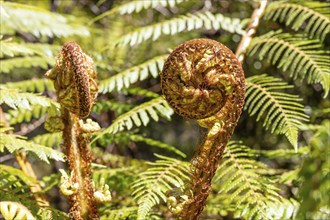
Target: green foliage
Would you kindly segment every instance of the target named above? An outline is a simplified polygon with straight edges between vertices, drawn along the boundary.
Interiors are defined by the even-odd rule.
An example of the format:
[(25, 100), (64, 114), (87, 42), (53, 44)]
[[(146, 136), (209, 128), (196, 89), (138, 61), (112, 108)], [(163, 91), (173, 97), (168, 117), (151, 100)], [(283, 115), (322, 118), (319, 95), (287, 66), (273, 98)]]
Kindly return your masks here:
[(264, 116), (264, 121), (263, 125), (266, 129), (279, 134), (285, 134), (288, 139), (297, 151), (298, 128), (303, 124), (301, 123), (308, 120), (308, 116), (304, 114), (304, 110), (303, 105), (299, 103), (301, 100), (298, 96), (277, 91), (293, 87), (284, 82), (280, 79), (264, 75), (260, 75), (247, 78), (246, 99), (245, 108), (251, 116), (257, 114), (257, 122)]
[(330, 66), (329, 59), (330, 51), (322, 49), (322, 46), (318, 40), (308, 40), (302, 35), (294, 35), (287, 33), (277, 33), (271, 32), (262, 36), (254, 38), (250, 45), (249, 54), (252, 55), (258, 54), (259, 59), (263, 59), (267, 56), (268, 61), (280, 68), (284, 71), (288, 71), (293, 79), (301, 78), (302, 79), (307, 78), (308, 83), (321, 83), (325, 92), (324, 96), (327, 96), (330, 88)]
[(1, 201), (0, 204), (0, 212), (4, 217), (6, 219), (20, 220), (23, 219), (35, 220), (36, 219), (26, 207), (19, 203), (15, 202), (5, 201)]
[(271, 20), (278, 21), (292, 27), (292, 29), (297, 30), (303, 27), (308, 34), (311, 38), (318, 38), (323, 41), (328, 33), (330, 33), (330, 6), (328, 2), (306, 1), (277, 1), (275, 2), (271, 2), (264, 13), (264, 18)]
[(138, 175), (138, 179), (131, 185), (134, 190), (133, 195), (135, 200), (139, 206), (137, 219), (146, 219), (152, 207), (162, 202), (160, 201), (166, 202), (166, 192), (174, 187), (178, 188), (182, 188), (184, 184), (184, 180), (189, 180), (187, 171), (189, 170), (188, 164), (179, 160), (174, 159), (163, 156), (158, 155), (156, 156), (160, 159), (153, 163), (148, 163), (151, 167)]

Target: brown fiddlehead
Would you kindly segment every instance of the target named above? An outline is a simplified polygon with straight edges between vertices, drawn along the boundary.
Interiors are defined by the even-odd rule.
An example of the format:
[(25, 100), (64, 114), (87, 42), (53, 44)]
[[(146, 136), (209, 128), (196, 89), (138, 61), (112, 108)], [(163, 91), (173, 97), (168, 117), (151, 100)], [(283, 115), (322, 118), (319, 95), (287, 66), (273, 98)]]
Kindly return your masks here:
[(67, 177), (61, 188), (62, 192), (68, 196), (72, 205), (70, 212), (74, 219), (90, 219), (97, 218), (97, 212), (93, 194), (94, 190), (92, 186), (91, 178), (91, 153), (89, 144), (90, 136), (86, 130), (84, 125), (80, 119), (87, 117), (90, 113), (93, 103), (97, 95), (96, 73), (93, 60), (82, 51), (78, 44), (74, 42), (67, 42), (63, 47), (57, 58), (54, 68), (47, 72), (46, 76), (54, 81), (54, 85), (58, 101), (61, 105), (61, 118), (64, 126), (63, 131), (63, 145), (66, 152), (67, 158), (71, 172), (70, 182)]
[(197, 219), (204, 207), (211, 188), (211, 181), (216, 171), (226, 145), (230, 138), (236, 126), (240, 116), (244, 102), (245, 90), (245, 82), (244, 73), (240, 63), (232, 51), (217, 41), (206, 39), (195, 39), (187, 42), (177, 47), (169, 56), (165, 62), (161, 74), (161, 84), (163, 93), (167, 101), (178, 114), (185, 117), (197, 119), (200, 125), (207, 128), (208, 132), (202, 143), (197, 148), (191, 162), (191, 170), (192, 176), (190, 181), (186, 186), (186, 193), (188, 197), (181, 205), (179, 215), (181, 219)]

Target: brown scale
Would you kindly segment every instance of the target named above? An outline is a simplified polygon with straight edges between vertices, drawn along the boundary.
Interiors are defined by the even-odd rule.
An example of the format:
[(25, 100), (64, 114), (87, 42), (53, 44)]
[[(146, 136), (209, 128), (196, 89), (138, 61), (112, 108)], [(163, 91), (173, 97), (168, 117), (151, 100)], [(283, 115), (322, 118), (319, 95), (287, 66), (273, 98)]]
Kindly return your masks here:
[(175, 49), (169, 56), (165, 62), (161, 74), (161, 82), (162, 90), (166, 100), (175, 111), (180, 115), (187, 118), (196, 118), (201, 126), (208, 128), (208, 132), (202, 143), (198, 146), (191, 161), (191, 169), (192, 177), (190, 181), (186, 186), (186, 192), (190, 191), (188, 202), (185, 202), (182, 210), (179, 215), (180, 219), (188, 220), (191, 219), (197, 219), (203, 210), (208, 196), (211, 189), (211, 181), (220, 162), (224, 149), (232, 134), (236, 126), (243, 107), (245, 94), (245, 78), (241, 65), (232, 51), (222, 44), (216, 41), (208, 39), (195, 39), (182, 44)]

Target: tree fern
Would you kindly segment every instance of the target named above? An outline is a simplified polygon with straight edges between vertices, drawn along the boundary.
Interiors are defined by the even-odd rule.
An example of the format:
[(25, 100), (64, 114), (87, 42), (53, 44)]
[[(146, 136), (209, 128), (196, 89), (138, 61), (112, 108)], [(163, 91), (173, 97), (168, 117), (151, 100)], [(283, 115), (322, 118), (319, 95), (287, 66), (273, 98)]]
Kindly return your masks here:
[(30, 106), (30, 109), (24, 109), (22, 108), (14, 110), (9, 110), (7, 115), (9, 119), (9, 124), (11, 125), (24, 122), (29, 122), (33, 119), (38, 118), (45, 116), (48, 110), (48, 107), (44, 107), (39, 105), (34, 105)]
[(19, 89), (20, 91), (27, 92), (34, 92), (41, 93), (45, 91), (46, 89), (49, 91), (54, 91), (54, 87), (52, 82), (51, 81), (51, 80), (44, 78), (38, 78), (40, 79), (35, 78), (35, 79), (26, 80), (22, 80), (17, 82), (9, 82), (5, 84), (5, 87), (10, 88)]
[(0, 2), (0, 10), (2, 15), (1, 24), (1, 35), (10, 34), (14, 34), (16, 31), (30, 33), (37, 37), (45, 36), (50, 37), (66, 37), (72, 35), (81, 35), (85, 36), (89, 35), (89, 31), (83, 26), (69, 24), (70, 19), (58, 14), (54, 13), (35, 7), (23, 4), (14, 3), (8, 2)]
[(133, 125), (136, 125), (138, 127), (143, 126), (141, 125), (145, 126), (150, 122), (150, 116), (153, 120), (158, 121), (159, 119), (159, 113), (163, 117), (169, 120), (174, 111), (170, 108), (165, 100), (161, 97), (152, 100), (144, 103), (123, 114), (114, 120), (110, 127), (106, 128), (103, 132), (96, 137), (96, 139), (105, 134), (110, 133), (114, 134), (125, 129), (129, 130), (133, 128)]
[(149, 39), (156, 40), (161, 36), (168, 35), (173, 35), (185, 31), (189, 31), (204, 28), (207, 30), (217, 30), (222, 29), (232, 33), (244, 34), (243, 26), (240, 19), (227, 17), (219, 13), (217, 14), (213, 14), (209, 12), (197, 12), (194, 14), (189, 14), (163, 21), (152, 25), (139, 28), (136, 30), (125, 35), (113, 43), (116, 45), (128, 45), (132, 46), (140, 43)]
[(293, 79), (299, 78), (302, 79), (307, 78), (308, 83), (321, 83), (325, 92), (324, 96), (327, 96), (330, 88), (330, 63), (327, 61), (330, 54), (330, 51), (322, 49), (322, 45), (316, 40), (308, 40), (303, 37), (303, 35), (293, 35), (286, 33), (271, 32), (267, 34), (253, 39), (249, 48), (249, 54), (252, 55), (258, 54), (259, 59), (263, 59), (267, 56), (268, 61), (280, 68), (284, 71), (288, 71)]
[(315, 37), (319, 38), (323, 41), (328, 33), (330, 32), (330, 7), (329, 3), (325, 2), (305, 1), (295, 1), (291, 2), (287, 1), (275, 1), (277, 2), (272, 2), (268, 5), (264, 14), (264, 18), (267, 19), (276, 21), (277, 20), (284, 23), (288, 26), (292, 26), (293, 30), (297, 30), (302, 27), (308, 32), (309, 36), (314, 38)]
[(141, 64), (137, 66), (135, 66), (115, 75), (107, 79), (100, 81), (99, 86), (99, 92), (104, 93), (110, 92), (114, 90), (116, 88), (117, 90), (121, 90), (123, 88), (127, 88), (132, 84), (138, 81), (141, 81), (146, 79), (150, 75), (155, 78), (157, 77), (163, 65), (164, 60), (165, 60), (168, 55), (161, 55), (163, 56), (158, 56)]
[(276, 91), (277, 90), (287, 89), (293, 87), (284, 82), (279, 79), (265, 75), (260, 75), (247, 78), (246, 99), (245, 108), (251, 116), (257, 114), (257, 122), (264, 116), (264, 121), (263, 125), (266, 129), (279, 134), (285, 134), (288, 139), (297, 151), (298, 128), (301, 126), (303, 121), (307, 121), (308, 117), (304, 113), (303, 105), (299, 103), (301, 100), (298, 96)]
[(268, 167), (264, 164), (255, 160), (256, 155), (248, 147), (236, 142), (230, 142), (225, 150), (223, 161), (219, 167), (213, 182), (218, 185), (219, 193), (229, 198), (229, 203), (225, 205), (230, 208), (232, 203), (236, 210), (228, 209), (234, 212), (236, 217), (243, 217), (246, 219), (278, 219), (282, 218), (287, 219), (295, 215), (296, 208), (293, 205), (289, 206), (290, 202), (280, 196), (279, 189), (262, 173), (267, 174)]
[(146, 219), (152, 207), (160, 203), (161, 201), (166, 202), (166, 197), (165, 193), (174, 187), (179, 188), (184, 186), (184, 180), (188, 181), (188, 164), (184, 162), (163, 156), (158, 155), (156, 156), (160, 159), (153, 163), (148, 163), (152, 166), (144, 172), (140, 173), (137, 180), (132, 184), (134, 191), (132, 194), (137, 202), (139, 206), (138, 213), (138, 219)]
[(9, 73), (16, 68), (24, 68), (39, 67), (43, 69), (48, 69), (48, 65), (52, 65), (54, 64), (54, 60), (51, 58), (36, 56), (33, 56), (29, 57), (22, 57), (14, 58), (3, 60), (1, 62), (1, 69), (0, 74), (7, 74)]

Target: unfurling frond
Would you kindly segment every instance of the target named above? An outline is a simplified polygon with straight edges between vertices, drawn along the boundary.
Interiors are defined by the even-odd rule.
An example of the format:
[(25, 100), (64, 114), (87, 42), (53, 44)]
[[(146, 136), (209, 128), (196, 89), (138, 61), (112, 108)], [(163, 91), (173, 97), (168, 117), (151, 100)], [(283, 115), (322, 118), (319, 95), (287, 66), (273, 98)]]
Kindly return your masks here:
[(330, 64), (329, 59), (330, 51), (322, 49), (322, 45), (316, 40), (309, 40), (300, 35), (293, 35), (286, 33), (277, 33), (271, 32), (264, 35), (253, 39), (249, 47), (249, 54), (253, 55), (257, 54), (260, 59), (264, 59), (265, 56), (268, 60), (268, 61), (280, 68), (284, 71), (288, 71), (293, 79), (299, 78), (303, 79), (307, 78), (308, 83), (319, 83), (322, 85), (325, 92), (324, 96), (327, 96), (330, 89)]
[(160, 120), (158, 115), (170, 120), (171, 116), (173, 113), (172, 109), (162, 97), (160, 97), (144, 103), (138, 106), (123, 114), (114, 120), (110, 127), (106, 128), (103, 132), (96, 137), (96, 139), (105, 134), (110, 133), (114, 134), (125, 129), (129, 130), (133, 128), (134, 124), (138, 127), (145, 126), (150, 122), (150, 118), (156, 121)]
[(0, 212), (6, 220), (7, 219), (22, 219), (35, 220), (36, 218), (31, 214), (30, 210), (23, 205), (17, 202), (5, 201), (1, 201), (0, 204)]
[(152, 207), (158, 204), (162, 201), (166, 202), (166, 192), (173, 188), (178, 188), (183, 187), (185, 181), (189, 180), (188, 174), (189, 168), (188, 163), (163, 156), (158, 155), (156, 156), (160, 159), (153, 163), (150, 162), (151, 167), (145, 171), (139, 174), (138, 179), (134, 182), (132, 186), (134, 190), (133, 195), (139, 206), (138, 213), (138, 219), (146, 219)]
[(122, 4), (118, 6), (116, 6), (110, 10), (98, 16), (91, 21), (94, 22), (103, 18), (107, 16), (118, 14), (122, 15), (136, 13), (140, 12), (141, 10), (145, 10), (151, 8), (155, 8), (160, 6), (165, 7), (173, 7), (178, 4), (187, 0), (154, 0), (152, 1), (133, 1)]
[[(228, 201), (222, 200), (222, 209), (234, 212), (236, 218), (253, 219), (289, 219), (294, 216), (297, 208), (294, 204), (279, 195), (279, 190), (270, 179), (266, 176), (270, 169), (264, 164), (255, 160), (256, 154), (248, 147), (236, 142), (230, 142), (225, 150), (224, 157), (213, 182), (219, 190), (220, 197), (228, 198)], [(212, 200), (210, 205), (212, 207)]]
[(101, 93), (105, 93), (113, 91), (116, 87), (117, 90), (121, 90), (123, 88), (127, 88), (132, 84), (138, 81), (141, 81), (146, 79), (150, 75), (155, 78), (159, 75), (159, 73), (163, 66), (164, 61), (168, 55), (161, 55), (163, 56), (158, 56), (141, 64), (137, 66), (135, 66), (115, 75), (107, 79), (100, 81), (99, 86), (99, 92)]
[(64, 161), (64, 154), (51, 148), (28, 141), (22, 139), (18, 136), (9, 134), (1, 133), (0, 134), (0, 152), (2, 152), (6, 149), (11, 153), (12, 153), (19, 150), (25, 150), (27, 153), (32, 152), (36, 155), (42, 160), (48, 163), (50, 163), (48, 159), (52, 159), (58, 161)]
[(25, 109), (31, 109), (31, 105), (37, 104), (36, 105), (46, 106), (57, 105), (55, 102), (48, 98), (35, 94), (31, 93), (19, 92), (18, 90), (14, 89), (10, 89), (3, 86), (0, 86), (0, 104), (4, 103), (14, 109), (20, 108)]
[(242, 22), (240, 19), (227, 17), (219, 13), (217, 14), (213, 14), (207, 11), (208, 12), (198, 12), (194, 14), (189, 14), (175, 18), (167, 20), (148, 26), (139, 28), (135, 31), (129, 33), (118, 39), (115, 43), (115, 45), (129, 45), (131, 46), (139, 44), (144, 41), (151, 39), (154, 41), (158, 39), (162, 35), (173, 35), (185, 31), (189, 31), (204, 28), (207, 30), (217, 30), (221, 29), (233, 33), (243, 34), (244, 32)]
[(290, 26), (295, 30), (297, 30), (302, 27), (308, 32), (309, 36), (313, 38), (315, 37), (324, 40), (327, 34), (330, 33), (330, 4), (326, 2), (304, 1), (297, 1), (297, 3), (291, 3), (287, 1), (274, 1), (269, 4), (266, 9), (264, 13), (264, 18), (267, 19), (276, 21), (277, 19), (281, 22), (285, 23), (285, 25)]
[(48, 37), (65, 37), (73, 35), (79, 35), (88, 36), (89, 32), (84, 26), (80, 26), (69, 24), (69, 19), (61, 15), (54, 13), (35, 7), (24, 4), (13, 3), (9, 2), (0, 2), (1, 20), (1, 35), (10, 34), (15, 34), (15, 32), (23, 32), (30, 33), (37, 37), (47, 36)]
[(292, 87), (280, 79), (265, 75), (261, 75), (259, 76), (254, 76), (247, 78), (246, 98), (245, 107), (250, 115), (257, 115), (257, 121), (263, 118), (264, 122), (263, 125), (266, 129), (276, 133), (285, 135), (297, 151), (298, 126), (301, 126), (303, 121), (307, 121), (308, 116), (304, 114), (304, 106), (300, 102), (301, 100), (298, 96), (278, 91)]

